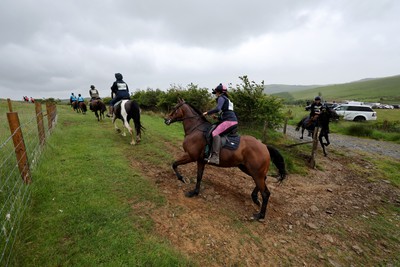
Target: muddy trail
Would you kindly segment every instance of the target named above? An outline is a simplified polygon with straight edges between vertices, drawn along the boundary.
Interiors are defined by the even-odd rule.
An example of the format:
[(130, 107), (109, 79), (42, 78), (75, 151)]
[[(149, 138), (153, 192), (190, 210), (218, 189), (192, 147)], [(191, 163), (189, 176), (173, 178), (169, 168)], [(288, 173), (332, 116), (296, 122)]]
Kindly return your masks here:
[[(151, 216), (155, 222), (157, 234), (166, 238), (180, 251), (202, 266), (309, 266), (324, 265), (331, 266), (352, 265), (359, 266), (367, 264), (391, 263), (400, 249), (399, 243), (387, 241), (386, 237), (377, 238), (378, 234), (373, 234), (371, 225), (381, 220), (382, 204), (400, 206), (400, 189), (382, 180), (373, 181), (365, 177), (366, 173), (348, 168), (349, 159), (331, 154), (327, 158), (318, 154), (318, 168), (309, 170), (305, 176), (290, 174), (285, 182), (279, 187), (274, 178), (268, 178), (268, 186), (271, 192), (265, 222), (251, 221), (251, 215), (260, 209), (251, 201), (250, 194), (254, 187), (252, 179), (236, 168), (226, 169), (207, 166), (204, 174), (200, 195), (193, 198), (186, 198), (184, 193), (194, 188), (197, 167), (194, 163), (179, 167), (181, 173), (192, 181), (189, 185), (179, 182), (170, 166), (160, 166), (152, 165), (132, 155), (131, 162), (133, 168), (140, 170), (144, 176), (150, 178), (167, 200), (167, 205), (158, 208), (150, 203), (138, 203), (131, 208), (144, 216)], [(179, 145), (164, 142), (166, 148), (176, 159), (182, 151)], [(350, 156), (358, 165), (373, 168), (370, 164), (353, 152), (349, 151)], [(385, 214), (400, 231), (400, 213)]]

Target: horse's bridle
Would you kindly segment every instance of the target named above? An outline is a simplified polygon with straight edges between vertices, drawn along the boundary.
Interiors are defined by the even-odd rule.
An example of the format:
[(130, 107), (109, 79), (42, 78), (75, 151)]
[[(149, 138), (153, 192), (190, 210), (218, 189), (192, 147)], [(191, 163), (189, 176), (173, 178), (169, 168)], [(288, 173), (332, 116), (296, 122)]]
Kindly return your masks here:
[[(165, 124), (169, 125), (174, 122), (187, 120), (188, 119), (197, 118), (201, 118), (202, 116), (197, 114), (197, 115), (190, 116), (178, 119), (165, 119)], [(205, 124), (203, 123), (199, 125), (196, 125), (190, 129), (185, 133), (185, 137), (186, 136), (190, 134), (195, 130), (201, 126), (201, 125)], [(179, 108), (185, 104), (187, 103), (183, 102), (176, 106), (172, 112), (171, 111), (170, 116), (174, 114)]]
[[(195, 116), (191, 116), (178, 119), (169, 119), (165, 118), (164, 120), (165, 124), (169, 125), (174, 122), (180, 121), (184, 121), (184, 120), (198, 117), (202, 117), (199, 115), (193, 115)], [(175, 107), (174, 106), (173, 112), (172, 110), (170, 114), (169, 117), (173, 115), (180, 107), (187, 103), (184, 102), (182, 103), (181, 103)]]

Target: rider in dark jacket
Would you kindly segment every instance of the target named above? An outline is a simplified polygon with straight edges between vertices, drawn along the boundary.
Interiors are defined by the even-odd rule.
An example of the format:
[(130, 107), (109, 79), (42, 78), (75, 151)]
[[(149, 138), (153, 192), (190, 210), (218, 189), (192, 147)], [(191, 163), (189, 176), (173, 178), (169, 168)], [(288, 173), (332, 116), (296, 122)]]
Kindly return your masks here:
[(119, 100), (125, 99), (129, 99), (130, 98), (128, 85), (123, 81), (123, 77), (121, 73), (116, 73), (115, 76), (116, 80), (111, 87), (111, 95), (112, 99), (109, 104), (109, 114), (107, 114), (107, 117), (112, 117), (114, 104), (115, 105)]
[(310, 119), (312, 119), (315, 115), (319, 115), (321, 111), (322, 105), (321, 101), (321, 97), (320, 96), (316, 96), (314, 100), (316, 100), (311, 104), (310, 111)]
[(211, 156), (207, 159), (208, 163), (219, 164), (219, 154), (221, 147), (221, 135), (228, 133), (237, 128), (238, 121), (236, 115), (233, 110), (233, 104), (230, 100), (228, 95), (226, 86), (219, 84), (213, 91), (212, 93), (217, 95), (217, 106), (213, 109), (203, 113), (204, 116), (214, 114), (220, 112), (219, 117), (220, 122), (216, 128), (212, 131), (213, 140), (212, 151)]

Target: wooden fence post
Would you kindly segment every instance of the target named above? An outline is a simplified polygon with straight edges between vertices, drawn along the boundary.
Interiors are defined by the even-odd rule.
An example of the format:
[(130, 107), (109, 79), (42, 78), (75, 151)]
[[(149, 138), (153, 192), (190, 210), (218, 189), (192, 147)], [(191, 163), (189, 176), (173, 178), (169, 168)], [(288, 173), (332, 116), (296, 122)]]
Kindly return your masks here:
[(52, 119), (51, 104), (50, 102), (46, 102), (46, 110), (47, 114), (48, 126), (48, 130), (51, 131), (53, 126), (52, 125), (52, 121), (53, 121)]
[(31, 183), (31, 177), (26, 149), (20, 125), (19, 117), (17, 112), (7, 112), (7, 116), (12, 137), (14, 145), (17, 161), (20, 173), (22, 178), (25, 183)]
[(12, 108), (12, 104), (10, 98), (7, 98), (8, 105), (9, 111), (9, 112), (13, 112)]
[(284, 123), (283, 134), (286, 135), (287, 129), (288, 118), (286, 116)]
[(318, 137), (319, 127), (315, 127), (313, 134), (313, 144), (312, 148), (311, 157), (309, 161), (310, 165), (311, 168), (315, 168), (316, 164), (315, 160), (317, 148), (318, 146)]
[(43, 116), (42, 107), (40, 102), (35, 102), (35, 110), (37, 121), (38, 132), (40, 144), (42, 147), (45, 143), (45, 141), (46, 137), (44, 127)]

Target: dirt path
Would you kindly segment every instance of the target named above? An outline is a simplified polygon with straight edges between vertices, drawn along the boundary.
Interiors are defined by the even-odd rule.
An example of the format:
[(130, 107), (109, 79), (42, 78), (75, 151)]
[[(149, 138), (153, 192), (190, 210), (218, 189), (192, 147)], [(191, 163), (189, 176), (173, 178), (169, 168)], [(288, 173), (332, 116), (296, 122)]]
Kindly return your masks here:
[[(384, 237), (380, 237), (371, 243), (371, 239), (375, 239), (368, 223), (379, 219), (383, 211), (380, 207), (382, 202), (396, 205), (400, 204), (400, 190), (382, 181), (372, 182), (365, 178), (365, 174), (348, 168), (348, 159), (333, 154), (327, 158), (319, 156), (319, 169), (309, 171), (308, 175), (290, 175), (282, 186), (277, 186), (272, 178), (268, 180), (271, 196), (265, 222), (255, 222), (250, 219), (252, 214), (258, 212), (258, 207), (253, 204), (250, 197), (254, 184), (252, 180), (237, 169), (224, 169), (208, 166), (205, 171), (200, 196), (192, 198), (185, 197), (184, 193), (193, 189), (196, 173), (195, 163), (180, 167), (182, 174), (191, 180), (192, 184), (183, 184), (177, 180), (170, 166), (155, 166), (132, 155), (132, 166), (154, 182), (167, 200), (166, 206), (157, 207), (144, 203), (131, 207), (136, 211), (142, 212), (144, 216), (151, 216), (155, 222), (157, 233), (167, 239), (179, 250), (203, 266), (307, 266), (376, 265), (386, 259), (389, 264), (400, 249), (400, 243), (391, 243)], [(166, 142), (165, 147), (175, 158), (182, 152), (180, 147)], [(400, 214), (394, 213), (388, 215), (400, 232)], [(361, 165), (370, 164), (355, 157), (354, 161)], [(394, 233), (387, 233), (387, 235), (399, 235)]]
[[(338, 148), (346, 148), (351, 150), (354, 149), (363, 151), (375, 154), (387, 156), (395, 158), (400, 160), (400, 144), (396, 144), (391, 142), (380, 141), (369, 139), (355, 137), (337, 134), (329, 134), (331, 146)], [(287, 135), (297, 140), (301, 140), (298, 138), (301, 136), (300, 132), (296, 132), (294, 126), (288, 125), (287, 128)], [(303, 141), (309, 141), (313, 139), (307, 136), (307, 131), (305, 131)]]

